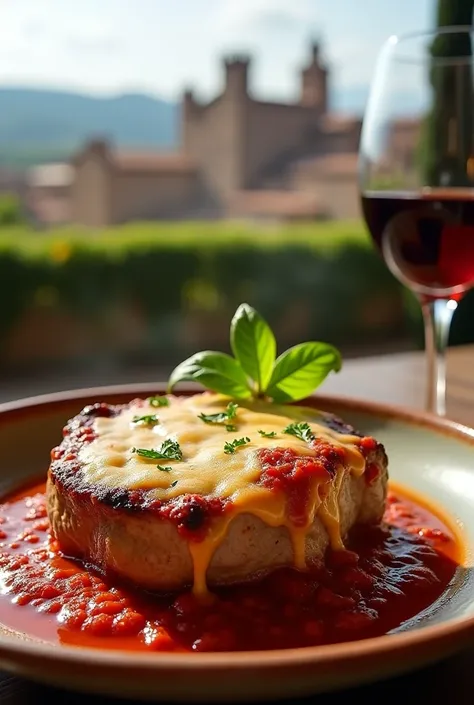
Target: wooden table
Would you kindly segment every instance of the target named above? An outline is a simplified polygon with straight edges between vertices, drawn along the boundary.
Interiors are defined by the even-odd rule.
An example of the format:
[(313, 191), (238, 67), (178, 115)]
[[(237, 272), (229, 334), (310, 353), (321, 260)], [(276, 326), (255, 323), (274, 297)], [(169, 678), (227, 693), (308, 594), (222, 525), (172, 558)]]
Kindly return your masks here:
[[(407, 704), (440, 703), (452, 705), (472, 705), (474, 689), (474, 647), (470, 650), (434, 666), (403, 677), (350, 691), (345, 691), (293, 702), (291, 703), (314, 703), (318, 705), (335, 705), (349, 702), (354, 699), (358, 702), (373, 702), (379, 699), (389, 703), (400, 702)], [(323, 389), (329, 394), (368, 398), (375, 401), (423, 408), (425, 375), (423, 355), (416, 353), (403, 354), (348, 361), (340, 374), (329, 379)], [(474, 425), (474, 346), (450, 350), (448, 361), (448, 413), (450, 417), (467, 425)], [(86, 696), (88, 705), (118, 705), (125, 702), (64, 692), (30, 683), (22, 679), (0, 674), (0, 705), (30, 705), (46, 702), (66, 702), (70, 705), (82, 705)]]
[[(347, 361), (338, 375), (333, 375), (326, 381), (322, 390), (327, 393), (364, 398), (379, 402), (411, 407), (423, 410), (425, 397), (426, 379), (425, 359), (423, 353), (399, 353), (401, 354), (357, 359)], [(448, 416), (452, 419), (474, 427), (474, 345), (449, 349), (447, 358), (448, 390)]]

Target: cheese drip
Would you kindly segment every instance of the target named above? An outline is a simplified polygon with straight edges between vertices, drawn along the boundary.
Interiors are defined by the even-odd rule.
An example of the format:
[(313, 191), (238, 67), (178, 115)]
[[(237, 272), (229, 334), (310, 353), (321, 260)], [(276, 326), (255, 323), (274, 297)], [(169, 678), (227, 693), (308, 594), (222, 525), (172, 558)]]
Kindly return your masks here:
[[(214, 414), (225, 410), (228, 400), (219, 395), (205, 393), (189, 397), (171, 398), (169, 406), (156, 409), (149, 406), (148, 402), (136, 401), (115, 417), (95, 419), (94, 426), (97, 438), (80, 450), (81, 470), (85, 482), (111, 489), (146, 490), (152, 498), (165, 502), (185, 494), (195, 494), (231, 500), (231, 511), (213, 521), (205, 539), (200, 542), (188, 542), (194, 568), (194, 591), (200, 594), (206, 593), (206, 573), (215, 551), (224, 539), (230, 524), (239, 514), (252, 514), (273, 527), (286, 527), (292, 540), (295, 567), (306, 568), (305, 549), (306, 537), (317, 515), (328, 532), (332, 548), (338, 549), (343, 546), (339, 525), (339, 493), (343, 479), (348, 472), (359, 477), (365, 470), (365, 461), (358, 447), (359, 437), (340, 433), (326, 426), (324, 413), (311, 408), (282, 406), (261, 402), (240, 404), (235, 418), (231, 422), (237, 430), (229, 432), (224, 424), (204, 423), (199, 414)], [(306, 442), (282, 431), (294, 421), (307, 421), (316, 437), (344, 450), (345, 461), (331, 480), (322, 477), (312, 480), (307, 503), (307, 513), (305, 526), (295, 526), (288, 516), (285, 493), (258, 484), (262, 471), (258, 454), (264, 448), (288, 448), (300, 456), (317, 456), (316, 451)], [(138, 448), (159, 450), (165, 439), (178, 442), (183, 456), (182, 460), (151, 460), (142, 457), (132, 450)], [(250, 441), (231, 454), (225, 454), (225, 443), (241, 437), (248, 437)], [(158, 422), (150, 425), (134, 422), (134, 418), (153, 414), (158, 417)], [(275, 437), (263, 437), (259, 432), (276, 433)], [(167, 467), (167, 472), (157, 469), (157, 464)]]

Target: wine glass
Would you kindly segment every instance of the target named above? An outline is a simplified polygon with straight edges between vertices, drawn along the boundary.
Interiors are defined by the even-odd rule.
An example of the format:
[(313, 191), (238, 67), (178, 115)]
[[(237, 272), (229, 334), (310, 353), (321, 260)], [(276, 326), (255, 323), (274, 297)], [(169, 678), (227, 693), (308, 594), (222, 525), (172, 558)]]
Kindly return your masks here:
[(378, 61), (364, 120), (361, 142), (359, 180), (364, 218), (372, 237), (393, 274), (418, 297), (423, 311), (428, 368), (427, 409), (440, 415), (446, 414), (446, 380), (445, 359), (451, 321), (460, 299), (474, 283), (474, 62), (472, 52), (474, 33), (470, 27), (449, 27), (429, 32), (390, 38), (383, 48)]

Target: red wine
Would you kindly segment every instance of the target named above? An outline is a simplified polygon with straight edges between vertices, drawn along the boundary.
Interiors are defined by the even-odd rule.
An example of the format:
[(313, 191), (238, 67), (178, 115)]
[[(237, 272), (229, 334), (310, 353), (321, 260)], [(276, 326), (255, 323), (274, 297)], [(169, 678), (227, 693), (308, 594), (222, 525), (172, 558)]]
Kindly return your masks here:
[(474, 189), (431, 189), (419, 193), (389, 192), (365, 192), (362, 197), (362, 205), (365, 219), (371, 234), (391, 270), (398, 278), (420, 294), (432, 297), (459, 297), (474, 284)]

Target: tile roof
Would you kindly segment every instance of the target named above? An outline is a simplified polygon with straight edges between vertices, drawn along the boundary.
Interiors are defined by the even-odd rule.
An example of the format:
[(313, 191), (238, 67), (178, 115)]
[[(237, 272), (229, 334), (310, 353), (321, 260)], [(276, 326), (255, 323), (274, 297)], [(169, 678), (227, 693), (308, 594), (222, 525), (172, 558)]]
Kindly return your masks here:
[(121, 171), (132, 172), (144, 172), (151, 173), (155, 172), (178, 173), (190, 173), (196, 171), (197, 168), (193, 160), (183, 154), (177, 153), (136, 152), (128, 151), (112, 152), (111, 156), (113, 165)]
[(362, 124), (362, 118), (357, 116), (330, 114), (324, 115), (320, 118), (320, 128), (325, 133), (341, 133), (354, 131), (356, 129), (360, 129)]
[(314, 194), (300, 191), (258, 190), (236, 191), (231, 198), (229, 205), (231, 213), (235, 215), (250, 216), (291, 217), (314, 217), (325, 214), (319, 200)]
[(296, 169), (299, 174), (309, 175), (313, 177), (323, 176), (340, 177), (356, 177), (358, 169), (358, 155), (355, 151), (345, 153), (335, 153), (301, 160), (296, 164)]

